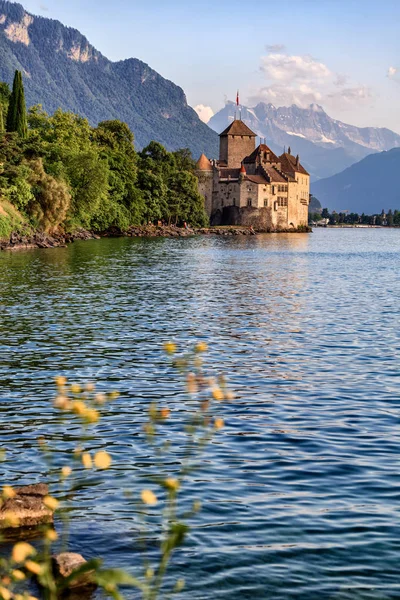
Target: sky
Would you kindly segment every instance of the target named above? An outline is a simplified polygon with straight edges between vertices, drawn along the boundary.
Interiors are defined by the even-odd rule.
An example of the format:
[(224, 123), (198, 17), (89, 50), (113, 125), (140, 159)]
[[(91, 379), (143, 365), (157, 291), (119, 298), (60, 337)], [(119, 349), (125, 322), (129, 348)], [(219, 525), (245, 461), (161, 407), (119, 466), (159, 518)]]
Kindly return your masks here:
[(226, 100), (235, 100), (239, 88), (241, 105), (254, 106), (261, 101), (270, 102), (276, 106), (320, 104), (331, 117), (359, 126), (388, 127), (400, 134), (400, 0), (263, 0), (258, 2), (231, 0), (148, 0), (22, 0), (22, 4), (31, 13), (59, 20), (83, 33), (95, 47), (112, 61), (133, 57), (141, 59), (162, 75), (183, 88), (190, 105), (196, 108), (204, 121), (224, 106)]

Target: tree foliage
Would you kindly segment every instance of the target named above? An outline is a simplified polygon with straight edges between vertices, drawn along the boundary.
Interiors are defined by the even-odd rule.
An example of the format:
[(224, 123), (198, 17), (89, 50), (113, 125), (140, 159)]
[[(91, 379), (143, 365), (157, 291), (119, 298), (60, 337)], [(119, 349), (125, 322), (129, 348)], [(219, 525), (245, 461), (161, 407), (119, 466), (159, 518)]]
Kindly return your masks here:
[[(138, 153), (134, 149), (134, 135), (126, 124), (117, 120), (102, 121), (94, 129), (84, 117), (57, 109), (53, 115), (48, 114), (38, 105), (29, 109), (27, 136), (22, 135), (17, 129), (0, 135), (0, 194), (13, 204), (33, 226), (49, 231), (61, 227), (67, 231), (82, 227), (99, 231), (114, 227), (124, 230), (130, 226), (159, 221), (175, 224), (189, 223), (195, 227), (207, 224), (203, 198), (199, 195), (194, 162), (189, 149), (184, 149), (171, 153), (155, 141)], [(11, 97), (7, 86), (0, 85), (0, 109), (10, 103), (9, 115), (14, 114), (13, 103), (18, 94), (20, 79), (17, 75)]]
[(6, 128), (8, 132), (17, 132), (21, 138), (26, 138), (28, 131), (26, 108), (25, 95), (21, 71), (16, 71), (15, 73), (12, 92), (8, 103), (7, 122)]

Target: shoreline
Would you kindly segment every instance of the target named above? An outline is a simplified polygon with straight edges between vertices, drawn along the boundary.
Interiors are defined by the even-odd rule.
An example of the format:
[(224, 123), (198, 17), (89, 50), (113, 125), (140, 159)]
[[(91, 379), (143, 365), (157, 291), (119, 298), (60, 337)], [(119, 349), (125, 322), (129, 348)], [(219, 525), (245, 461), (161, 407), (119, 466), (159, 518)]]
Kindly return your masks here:
[(269, 231), (256, 230), (251, 227), (231, 226), (226, 226), (203, 228), (186, 228), (174, 226), (165, 226), (148, 225), (144, 226), (132, 226), (124, 232), (118, 228), (111, 228), (104, 232), (94, 232), (82, 229), (69, 233), (62, 232), (50, 234), (39, 232), (28, 234), (12, 233), (9, 240), (0, 240), (0, 251), (11, 251), (31, 249), (44, 249), (65, 247), (77, 240), (87, 240), (107, 238), (133, 237), (148, 238), (184, 238), (198, 236), (220, 236), (224, 237), (241, 236), (253, 236), (268, 233), (311, 233), (313, 229), (309, 227), (300, 230), (296, 229)]

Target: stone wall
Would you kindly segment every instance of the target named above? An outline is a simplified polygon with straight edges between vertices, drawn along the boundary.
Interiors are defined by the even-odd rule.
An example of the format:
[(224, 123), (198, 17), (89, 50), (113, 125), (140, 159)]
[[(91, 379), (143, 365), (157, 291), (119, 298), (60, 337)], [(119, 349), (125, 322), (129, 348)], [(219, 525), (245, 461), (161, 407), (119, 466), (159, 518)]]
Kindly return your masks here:
[(213, 171), (197, 171), (196, 175), (198, 179), (198, 190), (200, 194), (204, 197), (204, 204), (207, 215), (210, 217), (213, 209), (212, 205), (214, 200), (212, 199), (213, 193)]
[(243, 160), (245, 157), (250, 155), (255, 149), (255, 142), (256, 138), (251, 136), (225, 135), (220, 138), (220, 161), (226, 163), (229, 168), (240, 168)]

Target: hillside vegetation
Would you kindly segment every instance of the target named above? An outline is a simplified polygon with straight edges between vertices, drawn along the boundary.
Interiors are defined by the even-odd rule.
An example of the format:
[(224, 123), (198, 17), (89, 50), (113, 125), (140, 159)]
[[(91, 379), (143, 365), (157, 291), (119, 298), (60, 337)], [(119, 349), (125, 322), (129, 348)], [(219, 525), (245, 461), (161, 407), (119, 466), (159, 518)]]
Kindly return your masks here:
[[(0, 196), (2, 200), (2, 221), (0, 236), (8, 236), (11, 228), (18, 228), (24, 220), (37, 230), (51, 232), (58, 230), (73, 231), (81, 227), (99, 232), (114, 227), (126, 229), (130, 226), (161, 220), (167, 223), (179, 224), (186, 221), (195, 226), (203, 226), (207, 224), (203, 198), (198, 193), (197, 180), (194, 174), (195, 164), (188, 149), (169, 152), (158, 142), (151, 142), (140, 152), (135, 151), (133, 134), (125, 123), (117, 120), (105, 121), (93, 128), (84, 117), (60, 109), (50, 116), (39, 106), (32, 107), (27, 114), (28, 128), (20, 125), (27, 122), (21, 78), (17, 71), (12, 96), (6, 85), (0, 83), (0, 112), (8, 116), (2, 123), (7, 123), (8, 131), (0, 133)], [(18, 115), (15, 122), (9, 116), (13, 114)]]

